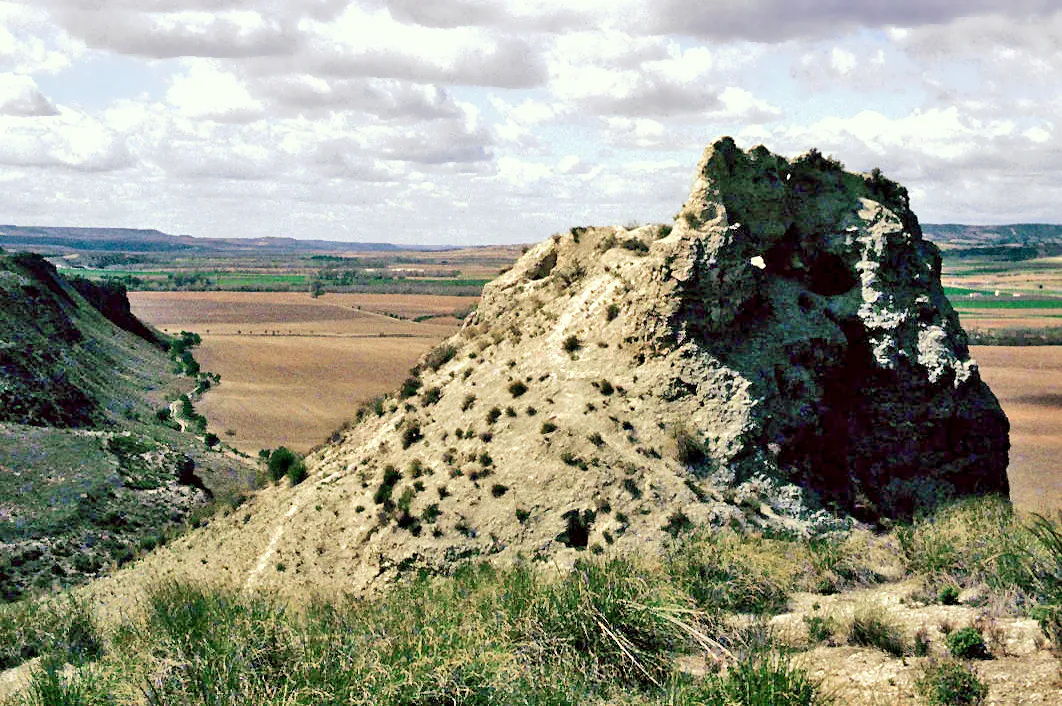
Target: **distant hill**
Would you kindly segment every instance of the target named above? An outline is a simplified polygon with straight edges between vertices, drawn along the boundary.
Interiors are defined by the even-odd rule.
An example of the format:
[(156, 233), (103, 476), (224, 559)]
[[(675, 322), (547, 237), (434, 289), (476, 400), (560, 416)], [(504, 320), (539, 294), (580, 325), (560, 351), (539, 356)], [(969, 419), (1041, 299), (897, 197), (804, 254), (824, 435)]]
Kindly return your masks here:
[(1026, 224), (992, 225), (938, 224), (921, 224), (922, 230), (925, 237), (943, 248), (962, 248), (1004, 246), (1034, 246), (1044, 244), (1062, 244), (1062, 225), (1030, 223)]
[(77, 582), (96, 575), (179, 532), (198, 513), (207, 511), (212, 494), (228, 499), (239, 485), (250, 482), (254, 471), (237, 460), (208, 449), (202, 440), (166, 420), (169, 403), (196, 382), (174, 373), (175, 363), (167, 352), (169, 343), (132, 316), (122, 285), (63, 279), (52, 265), (36, 254), (0, 255), (0, 601), (16, 599), (29, 592)]
[(191, 254), (223, 253), (228, 254), (250, 253), (261, 254), (277, 254), (327, 252), (374, 252), (425, 249), (417, 246), (399, 246), (387, 243), (347, 242), (274, 237), (256, 238), (211, 238), (169, 234), (156, 230), (112, 228), (47, 227), (0, 225), (0, 248), (31, 250), (48, 254), (63, 254), (73, 252), (126, 252), (147, 253), (180, 252)]

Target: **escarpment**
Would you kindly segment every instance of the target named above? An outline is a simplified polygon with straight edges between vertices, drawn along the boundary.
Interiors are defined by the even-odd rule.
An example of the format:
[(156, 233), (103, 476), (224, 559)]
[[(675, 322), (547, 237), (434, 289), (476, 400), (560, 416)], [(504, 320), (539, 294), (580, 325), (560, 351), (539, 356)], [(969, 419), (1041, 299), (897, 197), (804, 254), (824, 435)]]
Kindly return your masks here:
[[(358, 591), (411, 568), (441, 569), (472, 556), (565, 562), (585, 551), (646, 550), (696, 524), (763, 526), (809, 532), (907, 514), (955, 496), (1007, 491), (1008, 422), (969, 356), (964, 333), (940, 286), (940, 254), (922, 235), (903, 188), (879, 175), (853, 174), (814, 151), (790, 161), (759, 147), (745, 153), (726, 137), (707, 148), (691, 193), (672, 226), (573, 228), (530, 248), (515, 266), (486, 287), (478, 310), (458, 334), (431, 353), (398, 394), (362, 409), (354, 423), (310, 459), (312, 471), (269, 549), (271, 557), (300, 556), (298, 572), (308, 584), (329, 578)], [(305, 560), (311, 524), (316, 556)], [(271, 571), (259, 572), (254, 581), (280, 581)]]

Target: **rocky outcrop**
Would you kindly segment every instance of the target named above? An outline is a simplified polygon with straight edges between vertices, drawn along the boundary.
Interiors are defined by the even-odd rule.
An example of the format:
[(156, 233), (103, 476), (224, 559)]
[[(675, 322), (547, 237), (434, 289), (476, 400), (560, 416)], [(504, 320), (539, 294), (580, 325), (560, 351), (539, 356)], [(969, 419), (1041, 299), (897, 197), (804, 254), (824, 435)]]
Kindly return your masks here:
[(706, 149), (690, 196), (672, 226), (577, 228), (534, 246), (508, 271), (485, 288), (479, 309), (459, 334), (431, 354), (398, 396), (362, 410), (357, 423), (312, 458), (312, 478), (300, 487), (270, 556), (300, 555), (301, 522), (330, 539), (299, 571), (310, 582), (331, 576), (358, 590), (412, 567), (441, 568), (462, 557), (495, 555), (565, 562), (581, 552), (617, 547), (640, 552), (697, 523), (767, 526), (811, 533), (852, 522), (906, 514), (945, 499), (970, 493), (1007, 492), (1008, 422), (969, 358), (963, 331), (939, 284), (939, 252), (923, 238), (904, 189), (880, 176), (852, 174), (815, 151), (791, 161), (758, 147), (746, 153), (724, 138)]

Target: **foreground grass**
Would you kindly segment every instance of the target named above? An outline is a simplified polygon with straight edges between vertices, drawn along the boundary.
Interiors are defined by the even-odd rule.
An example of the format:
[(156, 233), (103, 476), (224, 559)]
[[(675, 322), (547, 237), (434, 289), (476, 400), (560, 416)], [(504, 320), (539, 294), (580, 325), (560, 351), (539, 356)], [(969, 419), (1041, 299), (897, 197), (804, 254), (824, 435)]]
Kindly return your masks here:
[[(813, 540), (740, 535), (703, 528), (677, 541), (662, 557), (650, 559), (596, 558), (559, 577), (534, 564), (500, 569), (468, 564), (449, 577), (419, 577), (378, 598), (339, 597), (291, 607), (265, 595), (247, 595), (225, 588), (170, 582), (152, 588), (140, 616), (103, 631), (77, 602), (13, 607), (0, 615), (0, 644), (8, 644), (6, 666), (30, 657), (40, 657), (29, 689), (8, 704), (596, 704), (813, 704), (830, 702), (820, 685), (794, 663), (792, 648), (778, 644), (762, 617), (784, 610), (791, 591), (801, 589), (830, 593), (879, 580), (868, 564), (867, 539), (857, 535)], [(961, 504), (894, 531), (891, 540), (907, 570), (927, 582), (986, 586), (1017, 612), (1040, 616), (1044, 632), (1058, 640), (1052, 621), (1062, 603), (1062, 524), (1044, 517), (1021, 522), (1002, 501), (984, 500)], [(961, 666), (926, 673), (920, 688), (927, 694), (943, 693), (967, 677)], [(878, 645), (873, 621), (865, 619), (868, 642)]]

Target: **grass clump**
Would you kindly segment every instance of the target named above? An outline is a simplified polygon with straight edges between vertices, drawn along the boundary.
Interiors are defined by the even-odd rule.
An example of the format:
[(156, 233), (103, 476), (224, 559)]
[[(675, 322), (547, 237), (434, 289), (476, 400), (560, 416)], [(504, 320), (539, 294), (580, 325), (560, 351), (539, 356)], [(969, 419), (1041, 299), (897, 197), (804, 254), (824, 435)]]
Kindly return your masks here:
[(866, 604), (857, 609), (850, 622), (848, 634), (848, 643), (852, 645), (877, 648), (896, 657), (902, 657), (906, 650), (901, 630), (890, 617), (882, 606), (875, 604)]
[(569, 354), (573, 354), (578, 351), (583, 347), (582, 343), (578, 337), (573, 334), (565, 338), (562, 345), (564, 351)]
[(921, 676), (916, 683), (916, 688), (930, 706), (974, 705), (983, 703), (988, 693), (988, 688), (968, 665), (954, 659), (942, 660), (931, 659), (925, 665)]
[(90, 606), (82, 601), (68, 596), (54, 599), (28, 599), (18, 603), (0, 606), (0, 670), (15, 667), (32, 658), (39, 657), (49, 661), (79, 665), (98, 658), (102, 650), (102, 639)]
[(759, 614), (773, 614), (781, 612), (787, 606), (789, 589), (796, 577), (786, 542), (753, 535), (741, 535), (732, 531), (708, 528), (696, 530), (670, 547), (666, 559), (667, 568), (672, 578), (690, 594), (700, 608), (711, 611), (730, 611)]
[[(518, 398), (527, 392), (528, 388), (526, 384), (521, 381), (514, 381), (508, 386), (508, 390), (513, 398)], [(514, 414), (509, 416), (516, 416)]]

